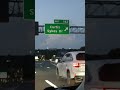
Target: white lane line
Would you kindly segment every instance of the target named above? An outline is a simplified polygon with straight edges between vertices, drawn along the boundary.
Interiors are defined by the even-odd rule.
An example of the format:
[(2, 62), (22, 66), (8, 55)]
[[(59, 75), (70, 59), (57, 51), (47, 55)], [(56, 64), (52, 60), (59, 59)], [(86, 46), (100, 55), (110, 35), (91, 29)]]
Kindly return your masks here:
[(59, 88), (51, 82), (47, 80), (44, 81), (49, 84), (51, 86), (55, 88)]

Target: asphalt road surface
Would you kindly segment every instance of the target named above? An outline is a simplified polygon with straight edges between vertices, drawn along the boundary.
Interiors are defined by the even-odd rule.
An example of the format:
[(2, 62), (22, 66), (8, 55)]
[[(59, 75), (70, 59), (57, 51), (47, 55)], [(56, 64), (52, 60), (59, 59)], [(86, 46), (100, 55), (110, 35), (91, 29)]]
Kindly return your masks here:
[(20, 84), (16, 85), (15, 85), (11, 87), (6, 86), (8, 87), (0, 87), (0, 90), (34, 90), (35, 88), (35, 83), (32, 81), (26, 81)]
[(57, 79), (56, 72), (56, 65), (53, 63), (49, 61), (43, 61), (41, 62), (36, 62), (35, 65), (35, 73), (36, 71), (35, 76), (35, 82), (31, 81), (26, 81), (18, 85), (15, 85), (15, 87), (8, 88), (4, 88), (0, 87), (0, 90), (44, 90), (45, 88), (52, 87), (56, 88), (63, 87), (67, 87), (67, 85), (66, 80), (63, 79), (59, 80)]
[(42, 62), (36, 62), (35, 69), (36, 72), (35, 77), (35, 90), (43, 90), (48, 87), (52, 87), (51, 86), (55, 88), (60, 87), (66, 87), (67, 85), (66, 80), (63, 79), (59, 80), (57, 79), (56, 74), (56, 68), (55, 64), (54, 64), (49, 61), (44, 61)]

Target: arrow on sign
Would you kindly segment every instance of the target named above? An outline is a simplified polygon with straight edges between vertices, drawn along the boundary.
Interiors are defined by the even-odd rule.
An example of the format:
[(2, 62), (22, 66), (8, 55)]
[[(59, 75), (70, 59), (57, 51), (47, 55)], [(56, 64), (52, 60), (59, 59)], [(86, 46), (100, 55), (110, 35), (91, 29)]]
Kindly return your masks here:
[(68, 29), (68, 27), (65, 27), (67, 28), (63, 31), (67, 31)]

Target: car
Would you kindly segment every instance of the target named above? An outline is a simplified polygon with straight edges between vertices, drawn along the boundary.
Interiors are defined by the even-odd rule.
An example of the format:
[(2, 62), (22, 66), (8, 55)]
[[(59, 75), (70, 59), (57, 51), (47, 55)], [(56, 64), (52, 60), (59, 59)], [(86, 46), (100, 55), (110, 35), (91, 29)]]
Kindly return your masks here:
[(38, 61), (39, 59), (39, 57), (37, 56), (35, 56), (35, 61)]
[(56, 64), (60, 61), (62, 57), (56, 57), (55, 62)]
[(56, 58), (55, 61), (55, 63), (58, 63), (58, 58)]
[(50, 59), (48, 60), (52, 62), (52, 59)]
[(71, 51), (73, 52), (69, 52), (64, 55), (61, 60), (58, 60), (58, 62), (56, 66), (57, 67), (56, 70), (56, 74), (58, 78), (59, 79), (63, 78), (67, 80), (67, 84), (71, 86), (75, 86), (73, 85), (80, 83), (83, 79), (83, 78), (85, 75), (85, 51)]

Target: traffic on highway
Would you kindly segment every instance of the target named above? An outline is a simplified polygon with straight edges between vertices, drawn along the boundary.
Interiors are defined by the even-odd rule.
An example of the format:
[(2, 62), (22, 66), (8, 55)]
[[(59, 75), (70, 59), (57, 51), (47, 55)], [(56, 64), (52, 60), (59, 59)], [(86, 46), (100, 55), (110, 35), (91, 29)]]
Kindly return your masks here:
[[(58, 89), (62, 90), (79, 90), (79, 88), (85, 76), (85, 24), (84, 19), (85, 19), (84, 15), (85, 11), (84, 8), (80, 8), (85, 6), (85, 0), (79, 1), (81, 0), (69, 0), (69, 4), (67, 0), (62, 0), (58, 1), (54, 0), (54, 1), (49, 3), (45, 0), (35, 0), (35, 20), (36, 22), (35, 27), (36, 25), (35, 32), (35, 90), (54, 90)], [(79, 10), (82, 13), (78, 13)]]
[[(52, 59), (45, 60), (41, 60), (37, 58), (36, 57), (37, 61), (35, 63), (35, 90), (49, 90), (60, 89), (58, 88), (62, 89), (73, 90), (77, 89), (79, 85), (80, 85), (84, 78), (85, 74), (85, 51), (71, 51), (69, 52), (61, 53), (62, 55), (60, 58), (60, 51), (58, 56), (54, 55), (53, 54)], [(54, 88), (55, 89), (50, 89), (50, 88)]]

